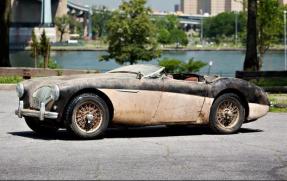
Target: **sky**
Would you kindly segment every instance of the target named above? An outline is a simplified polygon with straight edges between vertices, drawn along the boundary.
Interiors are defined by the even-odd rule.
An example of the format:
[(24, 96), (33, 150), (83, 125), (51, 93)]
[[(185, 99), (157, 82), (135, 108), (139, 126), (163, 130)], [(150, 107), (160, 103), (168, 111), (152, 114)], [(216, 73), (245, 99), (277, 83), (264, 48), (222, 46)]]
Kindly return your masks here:
[[(154, 10), (163, 11), (174, 11), (174, 6), (175, 4), (179, 4), (179, 0), (146, 0), (148, 1), (148, 5)], [(77, 3), (81, 5), (104, 5), (109, 8), (113, 9), (118, 7), (121, 1), (122, 0), (71, 0), (75, 3)]]

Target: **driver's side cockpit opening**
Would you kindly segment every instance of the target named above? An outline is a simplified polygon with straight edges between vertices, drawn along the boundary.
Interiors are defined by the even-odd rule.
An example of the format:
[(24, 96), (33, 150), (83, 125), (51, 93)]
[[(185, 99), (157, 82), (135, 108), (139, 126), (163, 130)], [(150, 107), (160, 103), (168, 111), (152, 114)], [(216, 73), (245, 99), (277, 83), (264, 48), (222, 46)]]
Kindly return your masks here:
[(167, 76), (176, 80), (181, 80), (195, 82), (204, 82), (204, 80), (205, 80), (203, 76), (196, 74), (170, 74)]

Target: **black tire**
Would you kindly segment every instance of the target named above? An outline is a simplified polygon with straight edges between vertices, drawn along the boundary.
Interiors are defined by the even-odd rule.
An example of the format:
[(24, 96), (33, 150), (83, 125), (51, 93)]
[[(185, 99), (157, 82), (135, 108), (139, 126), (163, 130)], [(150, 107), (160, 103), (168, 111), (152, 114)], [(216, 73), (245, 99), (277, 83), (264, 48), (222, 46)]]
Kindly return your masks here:
[(38, 134), (43, 135), (48, 135), (56, 133), (59, 128), (59, 127), (52, 123), (52, 121), (46, 121), (48, 120), (42, 121), (38, 120), (40, 119), (29, 117), (25, 117), (26, 124), (27, 124), (29, 128)]
[(239, 97), (235, 94), (231, 93), (227, 93), (222, 95), (216, 99), (211, 108), (211, 111), (209, 121), (210, 128), (216, 133), (223, 134), (229, 134), (236, 133), (241, 127), (244, 121), (245, 115), (245, 110)]
[(105, 101), (100, 97), (95, 94), (87, 93), (78, 96), (73, 99), (69, 104), (67, 108), (66, 115), (65, 123), (67, 130), (74, 134), (74, 135), (83, 139), (92, 139), (99, 138), (106, 130), (109, 124), (110, 118), (109, 110), (107, 105)]

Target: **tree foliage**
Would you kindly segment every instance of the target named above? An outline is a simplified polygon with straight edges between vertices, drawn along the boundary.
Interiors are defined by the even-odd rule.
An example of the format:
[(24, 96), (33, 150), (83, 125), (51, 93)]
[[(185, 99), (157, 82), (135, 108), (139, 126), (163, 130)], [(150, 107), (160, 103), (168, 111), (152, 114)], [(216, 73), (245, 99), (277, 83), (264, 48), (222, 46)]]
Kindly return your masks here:
[(107, 28), (108, 22), (111, 18), (112, 13), (104, 6), (96, 10), (95, 8), (93, 11), (92, 21), (93, 23), (93, 34), (100, 38), (103, 36), (107, 35)]
[(257, 50), (259, 54), (258, 58), (259, 64), (259, 69), (261, 69), (263, 63), (263, 59), (264, 55), (271, 45), (277, 41), (277, 38), (280, 34), (284, 26), (283, 25), (283, 7), (279, 4), (278, 0), (261, 0), (258, 2), (257, 21)]
[(48, 68), (48, 65), (50, 57), (50, 41), (48, 37), (46, 35), (45, 30), (44, 30), (41, 35), (39, 47), (39, 53), (42, 57), (43, 55), (44, 64), (44, 68)]
[(70, 33), (75, 33), (80, 34), (81, 37), (83, 34), (84, 28), (82, 23), (78, 21), (75, 17), (71, 16), (69, 16), (69, 27)]
[(188, 38), (186, 34), (183, 30), (177, 29), (173, 29), (170, 33), (170, 42), (172, 43), (176, 43), (177, 48), (179, 45), (186, 46), (187, 46), (188, 42)]
[(159, 52), (156, 36), (156, 28), (150, 18), (151, 9), (146, 7), (145, 8), (146, 0), (132, 0), (128, 1), (123, 1), (118, 10), (114, 11), (111, 19), (108, 24), (108, 37), (107, 37), (109, 45), (108, 50), (109, 54), (102, 57), (104, 60), (115, 59), (116, 63), (123, 64), (127, 62), (131, 64), (137, 63), (139, 61), (149, 61), (155, 58), (160, 56), (160, 50)]
[(9, 56), (9, 27), (10, 19), (11, 1), (9, 0), (0, 0), (0, 67), (8, 67), (12, 65), (10, 65)]
[(195, 60), (194, 59), (194, 58), (189, 59), (187, 62), (188, 63), (185, 63), (180, 60), (171, 58), (172, 59), (166, 58), (163, 59), (159, 61), (159, 63), (160, 66), (165, 67), (165, 71), (168, 73), (190, 73), (199, 72), (201, 68), (202, 68), (208, 64), (201, 61)]
[(58, 30), (60, 33), (60, 41), (61, 43), (63, 39), (63, 35), (66, 33), (68, 33), (69, 29), (70, 19), (68, 15), (64, 15), (60, 17), (56, 17), (55, 20), (55, 25), (56, 25)]
[[(33, 29), (32, 34), (32, 41), (30, 45), (32, 50), (31, 55), (35, 60), (35, 67), (40, 67), (45, 68), (56, 69), (61, 67), (54, 61), (55, 60), (50, 59), (50, 43), (49, 38), (46, 36), (45, 29), (42, 33), (40, 38), (40, 42), (39, 42), (35, 33)], [(38, 61), (39, 57), (40, 55), (41, 57), (40, 61)]]
[(156, 17), (155, 24), (157, 25), (158, 29), (157, 35), (158, 37), (158, 42), (162, 44), (163, 45), (171, 44), (175, 44), (185, 46), (188, 44), (188, 38), (186, 34), (180, 27), (180, 23), (178, 19), (175, 15), (168, 15), (168, 16), (157, 18)]
[(39, 49), (40, 45), (34, 30), (32, 32), (32, 41), (30, 45), (31, 47), (31, 51), (32, 49), (31, 53), (31, 57), (34, 58), (34, 65), (36, 69), (37, 65), (37, 61), (39, 56)]
[(217, 15), (217, 16), (206, 18), (206, 20), (204, 20), (204, 36), (217, 43), (220, 43), (221, 40), (226, 37), (234, 37), (235, 35), (235, 20), (237, 15), (238, 20), (237, 24), (238, 30), (239, 35), (243, 35), (246, 29), (246, 15), (242, 12), (241, 11), (238, 15), (234, 12), (224, 12)]
[(55, 18), (55, 25), (56, 25), (58, 30), (60, 33), (60, 42), (64, 41), (63, 40), (63, 37), (65, 33), (77, 33), (81, 35), (83, 35), (83, 27), (82, 23), (77, 20), (76, 19), (75, 17), (67, 15), (63, 15), (63, 16)]

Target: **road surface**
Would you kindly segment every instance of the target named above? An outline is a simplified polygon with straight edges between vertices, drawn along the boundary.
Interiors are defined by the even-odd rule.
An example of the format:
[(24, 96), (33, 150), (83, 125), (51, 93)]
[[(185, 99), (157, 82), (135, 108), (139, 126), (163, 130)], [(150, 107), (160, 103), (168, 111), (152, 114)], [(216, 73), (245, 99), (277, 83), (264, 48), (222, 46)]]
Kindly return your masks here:
[(43, 137), (33, 133), (26, 125), (23, 119), (19, 119), (14, 115), (14, 111), (17, 106), (17, 98), (14, 91), (0, 91), (0, 179), (70, 179), (160, 179), (164, 180), (169, 179), (175, 180), (192, 179), (234, 179), (238, 180), (245, 179), (251, 180), (256, 179), (276, 180), (281, 179), (287, 179), (287, 114), (271, 113), (256, 122), (244, 125), (238, 134), (230, 135), (215, 135), (206, 128), (188, 128), (174, 129), (163, 127), (159, 127), (120, 129), (110, 129), (106, 134), (104, 139), (87, 141), (72, 139), (65, 130), (61, 130), (55, 135)]

